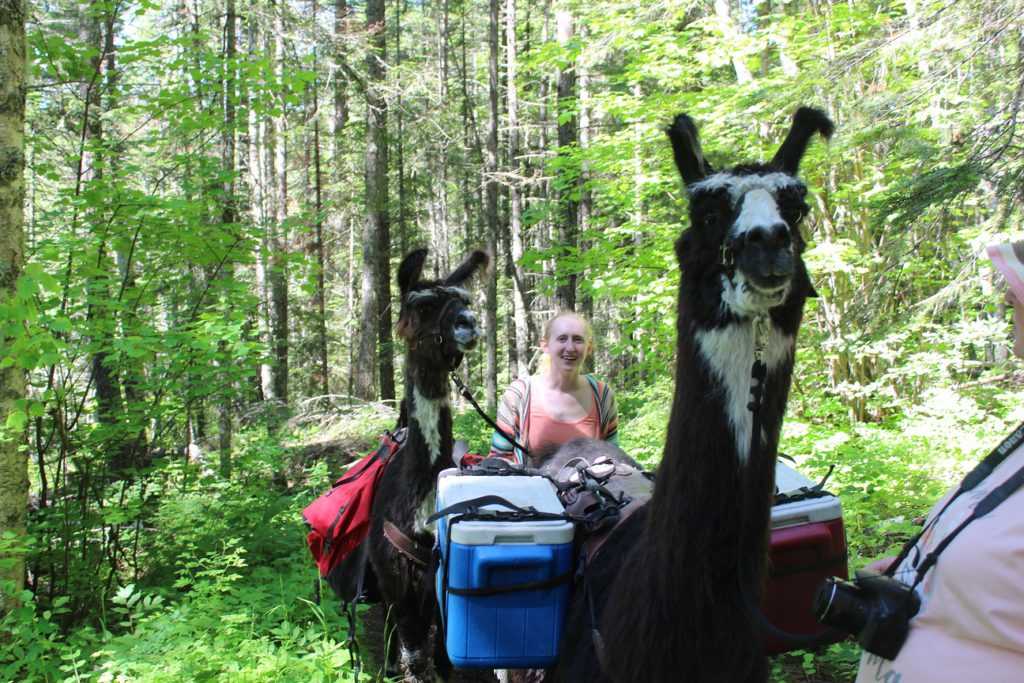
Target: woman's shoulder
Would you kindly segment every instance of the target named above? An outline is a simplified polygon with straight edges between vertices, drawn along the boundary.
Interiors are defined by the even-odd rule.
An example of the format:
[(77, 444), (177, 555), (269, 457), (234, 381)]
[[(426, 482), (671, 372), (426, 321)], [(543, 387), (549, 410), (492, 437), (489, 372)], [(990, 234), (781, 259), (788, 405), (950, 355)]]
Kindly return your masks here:
[(594, 374), (588, 374), (583, 376), (594, 391), (599, 397), (604, 398), (614, 393), (611, 387), (608, 383), (601, 380)]
[(530, 387), (529, 378), (516, 378), (509, 383), (503, 395), (503, 401), (517, 406), (527, 398), (530, 392)]

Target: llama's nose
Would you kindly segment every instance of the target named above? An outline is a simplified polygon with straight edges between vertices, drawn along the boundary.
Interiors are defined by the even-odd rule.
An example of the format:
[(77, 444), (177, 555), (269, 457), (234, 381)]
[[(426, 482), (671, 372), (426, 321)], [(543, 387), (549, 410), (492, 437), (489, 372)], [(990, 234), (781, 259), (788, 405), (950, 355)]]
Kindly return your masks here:
[(782, 221), (749, 229), (744, 237), (744, 243), (739, 258), (739, 264), (744, 272), (751, 278), (752, 284), (762, 289), (773, 289), (784, 285), (792, 274), (794, 265), (793, 240), (789, 227)]
[(749, 231), (746, 236), (747, 245), (755, 245), (769, 253), (785, 249), (789, 249), (792, 243), (792, 238), (789, 227), (785, 222), (780, 221), (769, 225), (757, 227)]
[(456, 327), (469, 328), (475, 328), (476, 322), (474, 314), (470, 311), (466, 310), (462, 310), (456, 315), (455, 324)]

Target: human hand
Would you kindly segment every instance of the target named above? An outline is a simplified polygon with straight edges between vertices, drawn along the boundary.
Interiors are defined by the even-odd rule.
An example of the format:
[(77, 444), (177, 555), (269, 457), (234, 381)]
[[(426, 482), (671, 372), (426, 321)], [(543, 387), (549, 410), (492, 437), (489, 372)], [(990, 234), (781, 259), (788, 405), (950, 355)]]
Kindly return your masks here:
[(884, 556), (873, 561), (866, 566), (865, 569), (871, 571), (881, 574), (885, 573), (896, 559), (896, 556), (891, 555), (889, 556)]

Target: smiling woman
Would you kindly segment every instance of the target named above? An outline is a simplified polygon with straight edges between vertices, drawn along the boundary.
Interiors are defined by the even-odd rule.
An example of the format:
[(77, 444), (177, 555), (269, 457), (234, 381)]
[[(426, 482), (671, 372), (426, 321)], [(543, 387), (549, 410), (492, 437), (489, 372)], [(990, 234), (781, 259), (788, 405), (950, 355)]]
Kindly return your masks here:
[(490, 454), (521, 463), (525, 461), (525, 453), (509, 440), (508, 436), (529, 451), (548, 445), (561, 445), (576, 437), (594, 438), (617, 443), (617, 412), (614, 394), (609, 386), (590, 375), (582, 375), (581, 370), (587, 357), (593, 350), (593, 334), (589, 324), (582, 316), (568, 311), (554, 316), (547, 324), (540, 345), (545, 355), (538, 374), (525, 379), (516, 379), (507, 389), (498, 407), (497, 423), (505, 433), (495, 431), (492, 437)]

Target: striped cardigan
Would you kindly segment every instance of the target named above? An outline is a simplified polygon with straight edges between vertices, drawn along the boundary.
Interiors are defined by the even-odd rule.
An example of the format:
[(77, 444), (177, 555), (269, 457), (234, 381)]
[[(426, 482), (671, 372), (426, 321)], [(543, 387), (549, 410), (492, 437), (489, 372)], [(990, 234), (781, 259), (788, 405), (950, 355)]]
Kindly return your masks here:
[[(529, 440), (529, 426), (530, 384), (529, 380), (517, 379), (512, 382), (499, 403), (496, 423), (507, 433), (528, 450), (532, 449)], [(584, 375), (593, 392), (598, 411), (599, 434), (602, 440), (617, 444), (617, 408), (614, 394), (609, 385), (596, 379), (593, 375)], [(525, 462), (525, 454), (495, 429), (492, 435), (490, 451), (490, 455), (521, 463)]]

